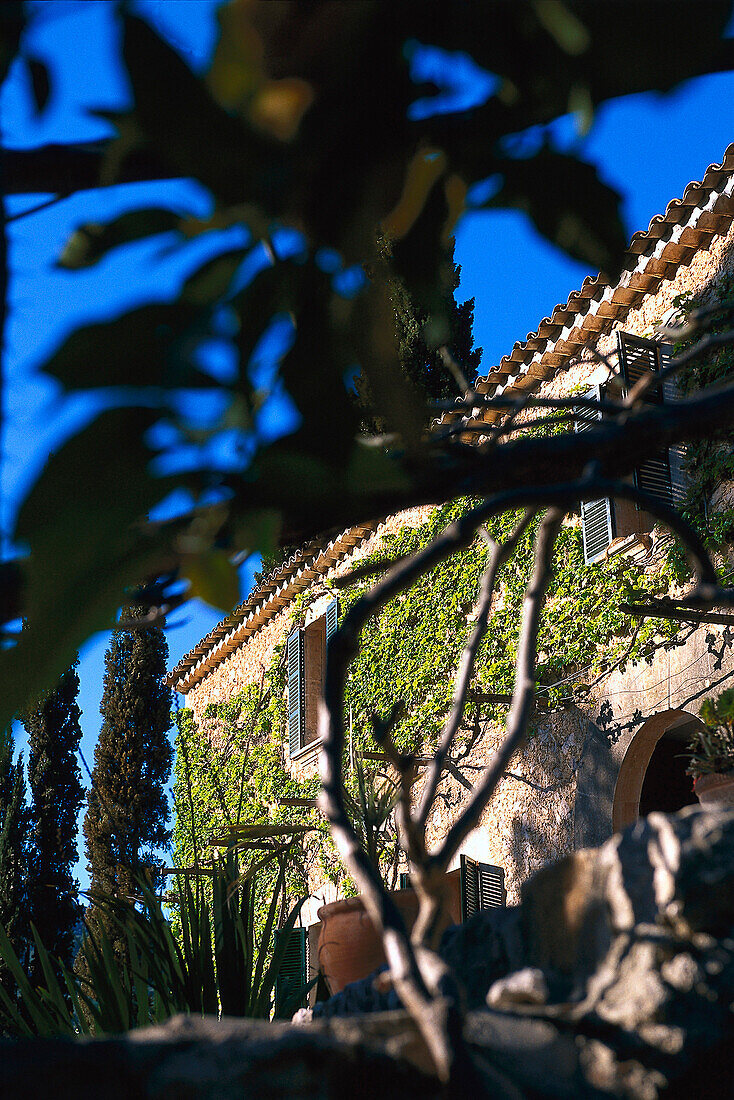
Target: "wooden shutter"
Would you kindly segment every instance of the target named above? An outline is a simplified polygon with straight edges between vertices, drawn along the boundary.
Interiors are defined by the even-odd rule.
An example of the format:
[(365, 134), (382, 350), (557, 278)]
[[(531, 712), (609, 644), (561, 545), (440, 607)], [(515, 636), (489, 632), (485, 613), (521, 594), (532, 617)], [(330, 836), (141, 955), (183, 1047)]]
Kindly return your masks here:
[(288, 717), (289, 749), (292, 758), (305, 744), (305, 686), (304, 663), (304, 632), (300, 628), (293, 631), (289, 636), (287, 642)]
[(462, 921), (466, 921), (475, 913), (506, 905), (505, 877), (503, 868), (474, 860), (463, 854), (460, 857), (460, 873)]
[[(581, 509), (583, 548), (585, 564), (592, 564), (603, 558), (607, 548), (616, 536), (614, 508), (611, 498), (600, 499), (581, 503)], [(601, 411), (584, 408), (576, 408), (574, 424), (575, 431), (580, 432), (592, 429), (601, 419)], [(603, 388), (598, 385), (591, 388), (583, 395), (587, 398), (598, 401), (603, 398)]]
[[(663, 365), (664, 346), (655, 341), (634, 336), (617, 329), (617, 347), (624, 394), (628, 394), (639, 379), (652, 372), (659, 372)], [(644, 462), (635, 470), (634, 481), (637, 488), (654, 496), (669, 506), (673, 505), (672, 482), (668, 450), (667, 449)], [(663, 387), (659, 386), (647, 391), (642, 400), (645, 404), (662, 405), (664, 401)]]
[(329, 604), (326, 611), (325, 620), (326, 618), (325, 628), (326, 648), (328, 653), (329, 642), (336, 631), (338, 626), (338, 616), (339, 606), (338, 599), (334, 599)]
[[(308, 937), (306, 928), (295, 928), (287, 932), (280, 930), (274, 931), (274, 946), (278, 946), (284, 937), (288, 937), (275, 983), (275, 1013), (278, 1017), (282, 1009), (294, 996), (308, 984)], [(300, 1006), (305, 1007), (306, 996), (305, 994)], [(292, 1006), (294, 1012), (299, 1005)]]

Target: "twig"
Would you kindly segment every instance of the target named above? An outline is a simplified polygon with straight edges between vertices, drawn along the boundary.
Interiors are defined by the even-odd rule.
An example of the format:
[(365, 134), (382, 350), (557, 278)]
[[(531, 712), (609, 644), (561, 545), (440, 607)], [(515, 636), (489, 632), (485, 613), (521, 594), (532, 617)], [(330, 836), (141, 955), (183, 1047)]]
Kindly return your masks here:
[(499, 571), (513, 553), (520, 539), (536, 514), (534, 510), (527, 510), (505, 542), (500, 544), (490, 540), (490, 556), (480, 583), (479, 593), (475, 609), (476, 617), (473, 630), (464, 648), (457, 671), (451, 710), (444, 726), (439, 744), (434, 755), (434, 760), (428, 771), (423, 792), (416, 816), (416, 826), (422, 833), (428, 819), (440, 778), (452, 744), (461, 722), (477, 655), (488, 625), (494, 588)]
[(456, 383), (462, 395), (469, 393), (472, 389), (460, 365), (454, 357), (447, 346), (445, 345), (439, 348), (439, 354), (444, 366)]
[(650, 390), (657, 389), (667, 380), (684, 366), (713, 348), (723, 346), (734, 342), (734, 330), (729, 330), (722, 333), (709, 333), (691, 348), (677, 356), (674, 360), (661, 370), (644, 374), (631, 389), (624, 402), (625, 406), (632, 407)]
[(507, 720), (507, 733), (458, 820), (452, 825), (437, 852), (429, 856), (429, 868), (444, 871), (464, 838), (476, 825), (508, 763), (524, 739), (535, 693), (536, 642), (547, 588), (550, 581), (553, 550), (562, 523), (562, 512), (554, 507), (547, 511), (539, 527), (536, 541), (533, 573), (525, 593), (519, 639), (513, 702)]
[[(526, 408), (569, 409), (587, 409), (591, 411), (614, 412), (624, 412), (623, 404), (608, 398), (599, 400), (583, 395), (555, 398), (530, 395), (522, 399), (512, 396), (487, 397), (489, 396), (473, 391), (463, 399), (450, 402), (437, 402), (431, 406), (438, 411), (470, 410), (480, 407), (487, 409), (522, 411)], [(487, 428), (492, 427), (488, 423)]]
[(385, 559), (374, 562), (368, 562), (357, 567), (347, 574), (342, 577), (336, 578), (331, 581), (332, 586), (336, 589), (343, 589), (350, 585), (362, 580), (385, 572), (405, 559), (406, 555), (401, 555), (395, 558)]
[[(620, 605), (620, 611), (628, 615), (638, 618), (650, 617), (689, 623), (705, 623), (734, 626), (734, 614), (699, 611), (689, 609), (682, 603), (676, 605), (661, 600), (639, 605), (625, 603)], [(734, 593), (730, 593), (730, 602), (734, 602)]]

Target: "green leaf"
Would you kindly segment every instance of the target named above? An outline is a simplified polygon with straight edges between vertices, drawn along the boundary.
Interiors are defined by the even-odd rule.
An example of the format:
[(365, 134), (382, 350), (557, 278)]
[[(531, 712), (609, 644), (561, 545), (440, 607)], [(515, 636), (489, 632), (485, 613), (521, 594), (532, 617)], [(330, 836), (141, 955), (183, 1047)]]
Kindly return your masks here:
[(31, 81), (31, 86), (35, 108), (38, 115), (42, 114), (48, 103), (51, 91), (51, 85), (48, 67), (42, 62), (36, 58), (29, 58), (27, 62)]
[[(153, 478), (147, 467), (151, 456), (144, 437), (156, 417), (150, 410), (131, 408), (105, 412), (52, 456), (21, 508), (13, 538), (31, 551), (25, 563), (26, 627), (13, 648), (0, 651), (0, 722), (8, 722), (32, 698), (55, 683), (83, 641), (94, 631), (109, 628), (124, 597), (124, 589), (161, 570), (171, 552), (144, 532), (140, 522), (171, 486), (166, 480)], [(73, 491), (74, 507), (62, 505)]]
[(540, 233), (570, 256), (588, 265), (594, 273), (599, 269), (611, 280), (615, 280), (627, 247), (627, 232), (621, 217), (621, 197), (616, 190), (602, 182), (595, 167), (574, 157), (546, 148), (535, 157), (524, 160), (504, 160), (500, 167), (504, 184), (488, 204), (493, 207), (514, 207), (528, 214)]
[(182, 575), (190, 582), (190, 595), (198, 597), (214, 607), (229, 611), (239, 603), (240, 597), (238, 572), (225, 552), (214, 549), (184, 558), (181, 567)]
[(58, 267), (76, 270), (94, 265), (114, 248), (148, 237), (178, 229), (181, 216), (165, 208), (146, 208), (125, 213), (107, 224), (86, 223), (74, 231), (67, 241), (58, 261)]
[(219, 107), (204, 85), (191, 71), (179, 55), (144, 20), (125, 14), (124, 19), (123, 57), (133, 89), (135, 117), (141, 130), (159, 155), (184, 176), (198, 179), (226, 204), (249, 202), (269, 204), (275, 193), (274, 182), (283, 176), (275, 167), (282, 154), (279, 147)]
[(409, 481), (405, 473), (396, 460), (383, 449), (372, 447), (358, 446), (353, 451), (347, 470), (347, 482), (356, 489), (368, 483), (375, 491), (403, 490), (408, 487)]
[(187, 332), (195, 321), (198, 311), (188, 303), (157, 304), (140, 307), (106, 322), (92, 324), (74, 331), (45, 364), (44, 371), (59, 380), (67, 390), (88, 389), (107, 387), (176, 387), (193, 385), (200, 376), (177, 349), (176, 344)]
[(276, 550), (279, 544), (279, 538), (282, 526), (282, 515), (275, 509), (258, 509), (237, 518), (234, 523), (234, 538), (242, 553), (259, 553), (265, 557), (271, 556)]
[(233, 278), (249, 250), (238, 248), (223, 253), (209, 260), (186, 279), (181, 294), (182, 301), (198, 306), (204, 306), (216, 301), (225, 295), (229, 288)]

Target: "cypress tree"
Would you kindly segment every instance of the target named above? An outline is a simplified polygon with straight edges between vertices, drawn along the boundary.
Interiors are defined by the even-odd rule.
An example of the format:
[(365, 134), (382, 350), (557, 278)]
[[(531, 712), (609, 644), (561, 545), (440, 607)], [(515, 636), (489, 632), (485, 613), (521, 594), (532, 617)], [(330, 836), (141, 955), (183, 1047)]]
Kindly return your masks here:
[[(387, 282), (388, 293), (394, 316), (397, 351), (401, 370), (426, 401), (450, 400), (459, 396), (456, 383), (447, 370), (437, 349), (429, 347), (425, 338), (428, 316), (414, 301), (403, 279), (393, 271)], [(461, 267), (453, 263), (453, 244), (448, 260), (452, 267), (452, 277), (443, 293), (445, 311), (449, 324), (448, 348), (471, 384), (477, 375), (483, 350), (474, 348), (473, 335), (474, 298), (458, 305), (455, 299), (455, 292), (459, 287)], [(383, 430), (384, 426), (371, 418), (371, 399), (366, 379), (360, 374), (355, 383), (359, 403), (366, 412), (365, 426), (366, 430)], [(388, 240), (379, 237), (378, 250), (387, 270), (391, 269), (392, 250)]]
[[(459, 396), (456, 383), (447, 371), (437, 350), (428, 347), (424, 336), (428, 316), (415, 305), (402, 279), (395, 277), (391, 282), (390, 295), (395, 314), (399, 359), (402, 370), (428, 400), (448, 400)], [(470, 383), (475, 379), (480, 364), (482, 349), (474, 349), (473, 330), (474, 298), (458, 305), (454, 296), (460, 282), (461, 267), (453, 263), (453, 246), (450, 259), (454, 267), (452, 281), (444, 291), (445, 308), (450, 330), (448, 347)]]
[[(95, 754), (91, 788), (88, 794), (84, 833), (92, 893), (129, 898), (137, 892), (136, 877), (157, 864), (153, 849), (166, 846), (171, 836), (166, 826), (169, 810), (164, 786), (171, 772), (172, 748), (167, 736), (172, 704), (171, 691), (162, 684), (168, 652), (165, 636), (160, 628), (128, 629), (123, 623), (144, 614), (147, 608), (129, 607), (122, 610), (121, 623), (114, 631), (105, 658), (104, 690), (100, 708), (103, 721)], [(102, 920), (121, 958), (126, 953), (121, 938), (94, 903), (86, 918), (93, 925)]]
[(79, 684), (76, 659), (70, 668), (64, 673), (55, 689), (42, 697), (21, 719), (28, 733), (28, 777), (31, 794), (30, 818), (32, 847), (29, 856), (28, 902), (31, 918), (45, 947), (67, 966), (72, 965), (76, 923), (78, 919), (78, 885), (72, 872), (77, 855), (77, 821), (84, 795), (77, 758), (82, 733), (80, 725), (81, 712), (77, 703)]
[[(29, 960), (29, 936), (27, 888), (28, 836), (30, 821), (26, 802), (22, 755), (14, 761), (14, 743), (11, 731), (7, 730), (0, 737), (0, 923), (4, 928), (16, 953), (23, 963)], [(8, 991), (14, 991), (15, 983), (7, 969), (0, 963), (0, 981)]]

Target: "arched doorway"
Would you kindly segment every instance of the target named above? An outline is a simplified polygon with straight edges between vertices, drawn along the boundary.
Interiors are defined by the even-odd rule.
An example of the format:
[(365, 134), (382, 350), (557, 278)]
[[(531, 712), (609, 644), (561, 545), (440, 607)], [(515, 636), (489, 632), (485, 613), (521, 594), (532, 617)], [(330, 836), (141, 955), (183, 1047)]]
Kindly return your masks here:
[(691, 777), (686, 774), (685, 747), (692, 733), (701, 723), (695, 716), (680, 710), (670, 710), (652, 716), (641, 728), (630, 743), (621, 765), (615, 789), (613, 805), (613, 828), (615, 832), (653, 811), (672, 813), (690, 804), (696, 804)]

